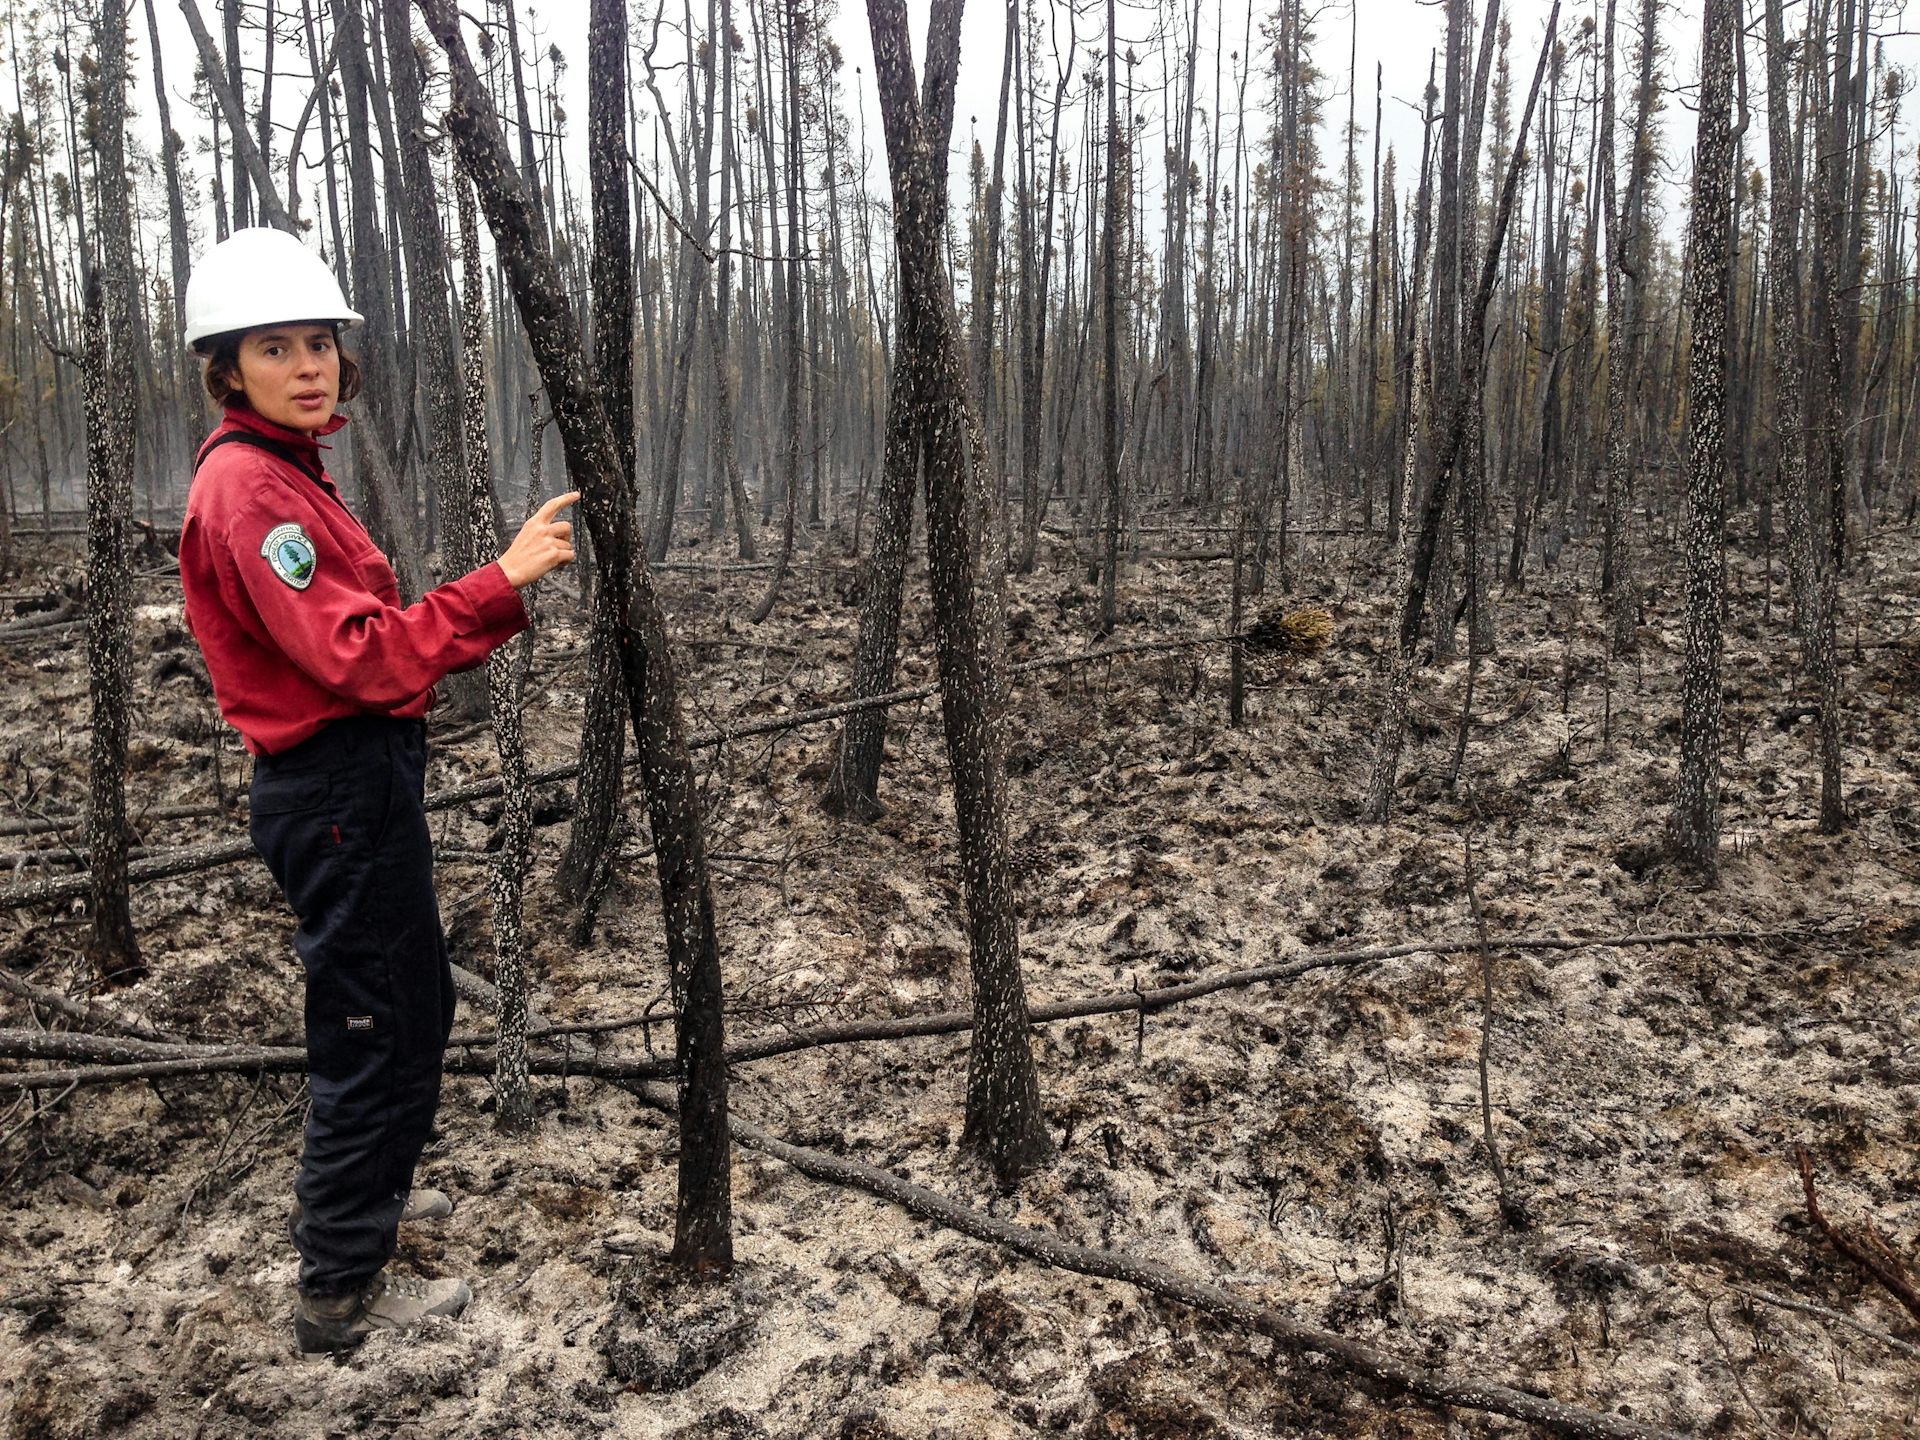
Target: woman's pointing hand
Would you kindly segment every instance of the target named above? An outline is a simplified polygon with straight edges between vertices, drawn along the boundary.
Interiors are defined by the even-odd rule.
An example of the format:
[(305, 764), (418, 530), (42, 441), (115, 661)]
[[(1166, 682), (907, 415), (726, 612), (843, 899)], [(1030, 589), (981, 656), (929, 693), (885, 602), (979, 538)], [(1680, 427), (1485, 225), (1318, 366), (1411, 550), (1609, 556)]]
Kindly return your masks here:
[(556, 496), (544, 503), (522, 528), (498, 562), (515, 589), (523, 589), (558, 568), (572, 562), (575, 556), (571, 522), (555, 519), (557, 512), (578, 502), (581, 492), (573, 491)]

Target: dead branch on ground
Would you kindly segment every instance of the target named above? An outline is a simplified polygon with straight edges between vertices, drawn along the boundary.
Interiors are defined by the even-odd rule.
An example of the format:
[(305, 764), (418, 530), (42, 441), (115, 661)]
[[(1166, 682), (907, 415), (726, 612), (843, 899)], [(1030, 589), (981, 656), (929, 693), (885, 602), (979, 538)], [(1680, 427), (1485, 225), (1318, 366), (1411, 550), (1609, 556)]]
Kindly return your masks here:
[[(98, 1084), (193, 1074), (304, 1068), (306, 1051), (300, 1047), (233, 1047), (218, 1043), (159, 1043), (84, 1035), (0, 1030), (0, 1059), (71, 1059), (97, 1062), (84, 1069), (0, 1073), (0, 1093), (71, 1083)], [(1297, 978), (1322, 969), (1347, 968), (1409, 956), (1458, 954), (1478, 948), (1480, 940), (1426, 941), (1306, 956), (1181, 983), (1033, 1005), (1029, 1016), (1034, 1025), (1111, 1014), (1135, 1014), (1143, 1025), (1146, 1015), (1221, 992)], [(827, 1046), (957, 1034), (972, 1030), (971, 1012), (952, 1011), (825, 1024), (757, 1038), (727, 1047), (727, 1064), (745, 1063)], [(1537, 952), (1803, 938), (1810, 930), (1666, 932), (1606, 937), (1505, 936), (1494, 941), (1504, 948)], [(601, 1056), (569, 1047), (567, 1054), (529, 1057), (533, 1074), (571, 1074), (614, 1081), (671, 1077), (676, 1069), (667, 1057)], [(451, 1036), (444, 1068), (450, 1073), (486, 1073), (493, 1034), (475, 1032)], [(455, 988), (472, 1004), (492, 1009), (492, 986), (456, 965)], [(571, 1027), (530, 1017), (529, 1038), (559, 1037), (565, 1045)], [(666, 1023), (677, 1021), (677, 1011), (661, 1010), (639, 1023)]]
[[(1279, 655), (1308, 653), (1324, 644), (1332, 624), (1325, 611), (1310, 610), (1277, 617), (1269, 613), (1242, 637), (1215, 634), (1099, 647), (1070, 655), (1041, 657), (1008, 667), (1010, 674), (1025, 674), (1086, 664), (1127, 655), (1183, 650), (1242, 638)], [(714, 749), (729, 743), (837, 720), (851, 714), (925, 700), (938, 693), (938, 684), (927, 684), (701, 733), (687, 739), (688, 750)], [(128, 865), (129, 884), (175, 877), (243, 860), (255, 854), (250, 840), (236, 838), (152, 853)], [(87, 895), (91, 881), (86, 872), (14, 884), (0, 889), (0, 911)], [(433, 811), (501, 794), (502, 783), (498, 776), (438, 791), (426, 798), (425, 809)], [(580, 769), (576, 760), (530, 773), (529, 784), (538, 785), (575, 777)], [(636, 756), (627, 757), (629, 768), (639, 762)]]
[[(794, 1145), (736, 1114), (731, 1119), (733, 1137), (741, 1144), (777, 1158), (814, 1179), (874, 1195), (933, 1223), (1011, 1250), (1052, 1267), (1128, 1285), (1262, 1334), (1290, 1353), (1319, 1355), (1350, 1377), (1438, 1405), (1462, 1407), (1518, 1419), (1553, 1434), (1597, 1440), (1679, 1440), (1675, 1432), (1533, 1394), (1495, 1380), (1419, 1365), (1334, 1332), (1309, 1326), (1284, 1311), (1248, 1300), (1162, 1263), (1122, 1251), (1081, 1245), (977, 1211), (876, 1166)], [(628, 1087), (648, 1105), (671, 1115), (677, 1106), (672, 1090), (658, 1084), (640, 1083)]]
[(1732, 1292), (1781, 1309), (1802, 1313), (1812, 1317), (1841, 1325), (1879, 1342), (1895, 1352), (1908, 1358), (1920, 1360), (1920, 1347), (1892, 1335), (1886, 1331), (1832, 1309), (1805, 1301), (1782, 1296), (1765, 1290), (1728, 1282), (1728, 1289)]
[(1823, 1212), (1817, 1200), (1812, 1160), (1805, 1146), (1796, 1144), (1795, 1153), (1809, 1218), (1841, 1255), (1890, 1292), (1916, 1319), (1920, 1319), (1920, 1292), (1906, 1263), (1870, 1221), (1851, 1226), (1835, 1226)]

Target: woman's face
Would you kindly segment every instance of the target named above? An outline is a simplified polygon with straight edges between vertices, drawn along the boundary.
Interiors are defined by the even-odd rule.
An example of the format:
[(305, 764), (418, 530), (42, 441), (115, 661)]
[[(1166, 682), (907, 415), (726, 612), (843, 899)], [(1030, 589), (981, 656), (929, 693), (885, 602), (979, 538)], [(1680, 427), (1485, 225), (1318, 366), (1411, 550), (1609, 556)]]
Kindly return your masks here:
[(312, 432), (324, 426), (333, 414), (339, 391), (340, 357), (333, 327), (325, 324), (291, 324), (254, 329), (243, 336), (238, 347), (238, 379), (250, 407), (267, 420), (292, 429)]

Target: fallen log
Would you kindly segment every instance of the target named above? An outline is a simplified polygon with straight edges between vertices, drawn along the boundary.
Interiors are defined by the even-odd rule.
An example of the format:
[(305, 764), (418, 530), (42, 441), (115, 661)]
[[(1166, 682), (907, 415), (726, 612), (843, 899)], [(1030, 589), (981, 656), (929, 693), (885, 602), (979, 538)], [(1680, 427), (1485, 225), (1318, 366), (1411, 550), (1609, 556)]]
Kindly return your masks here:
[(22, 618), (0, 625), (0, 642), (13, 639), (34, 636), (41, 632), (67, 628), (74, 623), (81, 609), (81, 602), (77, 597), (67, 596), (54, 609), (34, 613)]
[(45, 1010), (60, 1014), (93, 1030), (108, 1030), (148, 1041), (165, 1042), (174, 1038), (133, 1018), (125, 1016), (98, 1003), (77, 1000), (59, 991), (37, 985), (15, 974), (0, 961), (0, 987)]
[[(888, 708), (930, 698), (937, 693), (937, 684), (902, 688), (871, 698), (843, 701), (808, 710), (698, 733), (687, 740), (688, 750), (716, 749), (730, 743), (833, 721), (864, 710)], [(128, 864), (128, 884), (138, 884), (197, 872), (246, 859), (255, 853), (249, 839), (229, 839), (155, 853)], [(1107, 646), (1066, 656), (1041, 657), (1008, 667), (1015, 675), (1070, 667), (1122, 656), (1188, 649), (1232, 638), (1212, 635)], [(0, 911), (76, 898), (89, 892), (90, 875), (83, 872), (0, 886)], [(493, 777), (439, 790), (426, 797), (425, 809), (434, 811), (501, 794), (501, 779)], [(528, 781), (535, 785), (576, 777), (578, 761), (569, 761), (533, 772)], [(637, 764), (637, 758), (629, 756), (627, 766)]]
[[(84, 836), (85, 816), (76, 812), (60, 812), (36, 816), (0, 819), (0, 837), (14, 837), (57, 832), (68, 833), (77, 838)], [(220, 806), (211, 804), (153, 806), (130, 818), (130, 824), (137, 829), (149, 821), (207, 817), (221, 813)]]
[[(151, 1078), (155, 1075), (304, 1068), (305, 1051), (298, 1047), (233, 1047), (207, 1042), (137, 1043), (100, 1036), (0, 1030), (0, 1059), (103, 1059), (110, 1062), (80, 1070), (0, 1073), (0, 1092)], [(1425, 941), (1300, 957), (1175, 984), (1039, 1004), (1029, 1010), (1035, 1025), (1114, 1014), (1146, 1015), (1221, 992), (1296, 978), (1324, 969), (1346, 968), (1423, 954), (1439, 956), (1476, 950), (1480, 940)], [(727, 1064), (748, 1063), (815, 1048), (964, 1033), (973, 1027), (970, 1012), (953, 1011), (827, 1024), (766, 1036), (728, 1046)], [(667, 1078), (676, 1072), (670, 1057), (601, 1055), (571, 1043), (572, 1028), (530, 1017), (529, 1039), (562, 1037), (566, 1054), (529, 1057), (532, 1074), (570, 1074), (613, 1081)], [(1813, 930), (1717, 930), (1600, 937), (1522, 936), (1492, 937), (1497, 948), (1534, 952), (1765, 940), (1808, 936)], [(444, 1068), (450, 1073), (491, 1073), (492, 1033), (472, 1032), (451, 1036)], [(492, 1010), (498, 994), (488, 981), (454, 965), (455, 989), (472, 1004)], [(676, 1013), (665, 1010), (638, 1023), (673, 1023)]]
[[(780, 1160), (812, 1178), (873, 1195), (935, 1224), (1013, 1251), (1050, 1267), (1125, 1284), (1249, 1329), (1292, 1353), (1318, 1355), (1349, 1376), (1438, 1405), (1463, 1407), (1519, 1420), (1551, 1433), (1588, 1440), (1679, 1440), (1678, 1433), (1523, 1390), (1514, 1385), (1418, 1364), (1335, 1332), (1312, 1327), (1282, 1310), (1235, 1295), (1219, 1285), (1129, 1252), (1077, 1244), (973, 1209), (877, 1166), (795, 1145), (735, 1113), (730, 1120), (735, 1141)], [(639, 1082), (627, 1087), (650, 1107), (672, 1114), (678, 1106), (673, 1091), (656, 1083)]]

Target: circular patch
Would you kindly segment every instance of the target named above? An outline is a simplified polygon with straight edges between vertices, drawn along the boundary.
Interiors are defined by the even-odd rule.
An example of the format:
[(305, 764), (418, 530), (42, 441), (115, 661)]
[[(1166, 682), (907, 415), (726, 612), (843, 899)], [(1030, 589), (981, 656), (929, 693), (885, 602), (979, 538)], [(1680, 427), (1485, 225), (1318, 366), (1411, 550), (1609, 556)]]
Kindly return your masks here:
[(296, 522), (285, 522), (274, 527), (264, 539), (260, 552), (277, 576), (295, 590), (305, 590), (310, 583), (317, 563), (315, 548), (302, 527)]

